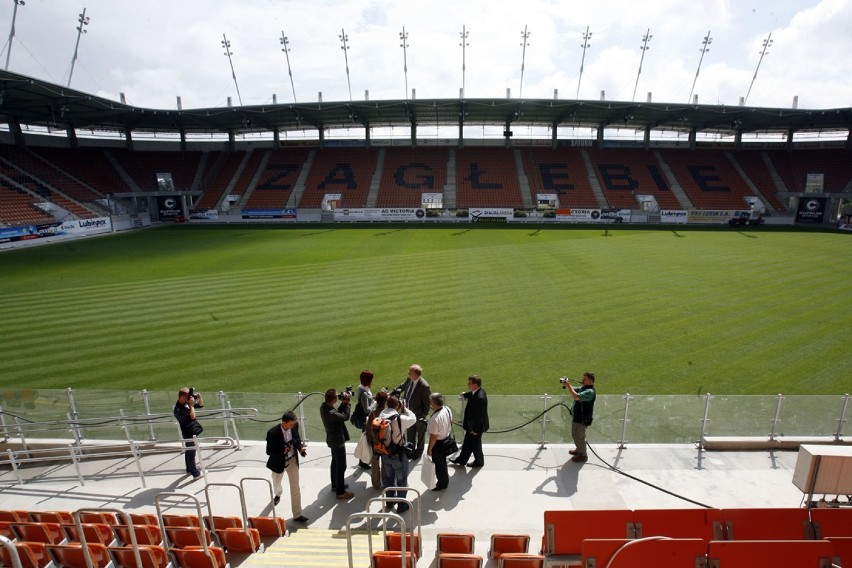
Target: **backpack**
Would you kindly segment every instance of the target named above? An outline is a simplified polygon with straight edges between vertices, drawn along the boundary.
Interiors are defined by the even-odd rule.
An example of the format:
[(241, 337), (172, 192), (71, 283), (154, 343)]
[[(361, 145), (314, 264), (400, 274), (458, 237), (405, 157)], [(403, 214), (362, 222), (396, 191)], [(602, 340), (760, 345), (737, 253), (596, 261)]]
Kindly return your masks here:
[[(399, 444), (395, 443), (392, 438), (392, 424), (390, 420), (375, 416), (370, 424), (373, 443), (372, 445), (374, 453), (385, 455), (390, 455), (398, 452)], [(399, 425), (400, 418), (398, 413), (395, 417)]]

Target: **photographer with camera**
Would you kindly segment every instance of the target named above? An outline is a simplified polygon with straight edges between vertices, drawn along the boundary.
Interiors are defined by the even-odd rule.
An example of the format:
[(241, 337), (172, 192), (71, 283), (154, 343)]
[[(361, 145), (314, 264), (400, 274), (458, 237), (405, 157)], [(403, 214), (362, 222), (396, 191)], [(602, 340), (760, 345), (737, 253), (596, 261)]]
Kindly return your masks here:
[(412, 364), (409, 368), (406, 380), (396, 388), (392, 394), (398, 393), (399, 399), (405, 402), (406, 407), (412, 411), (417, 419), (416, 426), (407, 432), (407, 440), (414, 444), (415, 448), (410, 457), (415, 460), (421, 457), (423, 452), (426, 430), (426, 418), (431, 408), (430, 403), (431, 388), (429, 384), (422, 376), (422, 367), (417, 364)]
[(203, 429), (196, 417), (195, 409), (204, 407), (202, 395), (192, 387), (181, 387), (178, 397), (173, 410), (173, 414), (179, 425), (184, 443), (184, 452), (186, 471), (194, 480), (202, 476), (196, 465), (196, 452), (193, 437), (200, 435)]
[[(320, 413), (326, 434), (326, 444), (331, 450), (331, 486), (338, 499), (351, 499), (355, 494), (346, 491), (347, 486), (344, 481), (346, 465), (346, 452), (345, 443), (350, 439), (346, 425), (350, 417), (350, 401), (353, 393), (350, 386), (339, 393), (333, 388), (326, 391), (324, 403), (320, 406)], [(335, 410), (334, 404), (339, 399), (340, 403)]]
[(274, 504), (278, 505), (283, 490), (282, 485), (283, 474), (287, 473), (289, 486), (293, 521), (305, 524), (309, 519), (302, 515), (301, 496), (299, 481), (299, 456), (305, 457), (307, 453), (306, 445), (301, 439), (295, 412), (287, 411), (282, 415), (280, 424), (269, 429), (266, 436), (266, 452), (269, 457), (265, 466), (272, 471), (272, 481), (274, 493)]
[[(390, 395), (387, 400), (386, 408), (379, 414), (378, 419), (389, 421), (389, 454), (381, 456), (382, 481), (384, 487), (408, 487), (409, 459), (409, 453), (414, 445), (406, 441), (405, 434), (417, 422), (417, 418), (413, 412), (407, 408), (405, 402), (394, 395)], [(387, 497), (406, 497), (406, 491), (388, 492)], [(399, 503), (396, 510), (401, 514), (408, 509), (408, 505), (404, 503)], [(388, 505), (385, 510), (389, 510), (393, 505)]]
[(580, 389), (575, 389), (566, 377), (560, 378), (563, 389), (569, 389), (574, 402), (572, 409), (572, 435), (576, 448), (568, 452), (573, 456), (570, 461), (577, 462), (586, 462), (588, 459), (586, 439), (586, 428), (592, 424), (593, 418), (594, 404), (596, 397), (594, 373), (586, 371), (583, 375)]

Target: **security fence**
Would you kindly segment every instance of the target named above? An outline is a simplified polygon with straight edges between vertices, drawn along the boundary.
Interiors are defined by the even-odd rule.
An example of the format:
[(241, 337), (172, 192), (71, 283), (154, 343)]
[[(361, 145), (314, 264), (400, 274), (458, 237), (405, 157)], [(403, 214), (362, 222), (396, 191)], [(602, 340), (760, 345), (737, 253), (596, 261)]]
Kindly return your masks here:
[[(598, 395), (594, 420), (589, 430), (589, 442), (620, 445), (637, 444), (694, 443), (703, 448), (707, 438), (739, 437), (778, 441), (786, 439), (816, 438), (829, 442), (842, 442), (847, 434), (850, 395), (661, 395)], [(55, 390), (4, 389), (0, 398), (0, 441), (32, 442), (47, 439), (80, 444), (87, 440), (154, 441), (180, 439), (180, 431), (172, 415), (175, 393), (159, 391)], [(219, 393), (204, 392), (205, 407), (196, 412), (205, 429), (205, 436), (218, 436), (241, 440), (264, 440), (266, 431), (279, 422), (282, 412), (293, 409), (299, 419), (304, 440), (322, 442), (325, 438), (318, 407), (324, 402), (322, 393)], [(562, 394), (489, 396), (490, 429), (485, 440), (488, 444), (561, 444), (570, 442), (571, 398)], [(444, 403), (452, 410), (456, 424), (461, 422), (464, 407), (462, 398), (447, 396)]]

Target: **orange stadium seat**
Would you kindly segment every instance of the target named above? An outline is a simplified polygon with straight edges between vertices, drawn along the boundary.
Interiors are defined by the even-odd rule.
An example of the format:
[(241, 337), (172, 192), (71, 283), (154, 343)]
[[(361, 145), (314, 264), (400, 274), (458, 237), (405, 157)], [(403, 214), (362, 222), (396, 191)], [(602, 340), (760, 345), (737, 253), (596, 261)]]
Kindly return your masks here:
[(503, 555), (509, 553), (527, 553), (529, 545), (530, 537), (528, 534), (492, 534), (490, 538), (490, 546), (488, 554), (490, 558), (499, 559)]
[(844, 537), (827, 537), (824, 539), (832, 543), (835, 564), (845, 567), (852, 566), (852, 536)]
[(12, 530), (15, 535), (17, 540), (41, 542), (47, 544), (59, 544), (65, 540), (65, 536), (59, 523), (24, 522), (22, 523), (13, 523), (11, 526)]
[[(372, 555), (372, 568), (401, 568), (403, 564), (401, 551), (393, 551), (386, 550), (382, 551), (374, 551)], [(415, 561), (415, 557), (410, 551), (406, 551), (406, 555), (405, 568), (413, 568)]]
[[(103, 523), (82, 523), (82, 527), (86, 542), (91, 543), (97, 542), (106, 545), (112, 544), (115, 539), (115, 535), (111, 526)], [(82, 542), (78, 532), (76, 524), (63, 524), (61, 526), (66, 536), (67, 542)]]
[[(81, 543), (74, 543), (72, 544), (50, 544), (46, 546), (47, 551), (51, 558), (54, 565), (58, 568), (91, 568), (86, 560), (86, 556)], [(88, 554), (94, 568), (103, 568), (110, 563), (110, 557), (106, 546), (99, 543), (87, 543)]]
[(502, 554), (498, 562), (498, 568), (544, 568), (546, 559), (544, 555), (524, 553), (506, 553)]
[(852, 508), (846, 507), (840, 507), (836, 508), (815, 508), (810, 510), (810, 517), (813, 525), (816, 538), (839, 537), (852, 537)]
[(186, 548), (174, 548), (170, 549), (170, 554), (174, 557), (177, 568), (224, 568), (227, 564), (226, 557), (224, 551), (221, 547), (216, 547), (210, 546), (206, 548), (191, 546)]
[[(12, 542), (15, 548), (22, 568), (43, 568), (49, 564), (51, 560), (46, 550), (46, 544), (38, 542)], [(14, 566), (10, 551), (4, 546), (0, 546), (0, 567), (6, 568)]]
[(475, 554), (453, 553), (442, 553), (438, 555), (437, 568), (482, 568), (483, 564), (483, 557)]
[(475, 535), (471, 533), (439, 533), (437, 536), (437, 554), (445, 553), (468, 554), (473, 554), (475, 545)]
[(634, 538), (633, 523), (633, 510), (584, 510), (544, 511), (544, 523), (545, 527), (544, 536), (545, 545), (543, 551), (544, 555), (553, 555), (580, 556), (582, 541), (588, 538), (613, 538), (630, 539)]
[[(159, 546), (141, 545), (138, 548), (142, 564), (141, 568), (165, 568), (169, 562), (168, 556), (163, 548)], [(133, 547), (127, 546), (121, 546), (119, 547), (108, 547), (108, 552), (114, 564), (117, 568), (139, 568), (134, 551)]]
[(670, 568), (692, 568), (705, 565), (708, 543), (701, 538), (673, 539), (662, 537), (649, 537), (642, 539), (587, 539), (583, 541), (581, 554), (582, 566), (606, 566), (612, 568), (653, 568), (659, 566)]
[[(136, 539), (137, 545), (158, 545), (162, 543), (162, 534), (158, 525), (154, 524), (134, 524), (133, 529)], [(130, 527), (126, 525), (116, 525), (113, 529), (116, 535), (118, 543), (123, 546), (128, 546), (132, 544), (130, 531)]]
[(29, 519), (34, 522), (50, 522), (64, 524), (73, 524), (74, 522), (73, 514), (68, 511), (31, 511), (29, 514)]
[(635, 538), (662, 536), (673, 538), (700, 538), (706, 541), (715, 540), (722, 540), (724, 536), (721, 511), (717, 509), (703, 509), (662, 509), (654, 510), (640, 509), (634, 510), (633, 515)]
[(810, 522), (807, 509), (799, 508), (744, 508), (740, 509), (721, 509), (721, 516), (724, 521), (727, 540), (791, 540), (814, 539), (814, 533), (813, 528)]
[(752, 540), (732, 541), (711, 541), (708, 545), (708, 560), (710, 565), (720, 568), (749, 568), (782, 566), (786, 567), (829, 566), (833, 555), (833, 548), (832, 543), (826, 540)]

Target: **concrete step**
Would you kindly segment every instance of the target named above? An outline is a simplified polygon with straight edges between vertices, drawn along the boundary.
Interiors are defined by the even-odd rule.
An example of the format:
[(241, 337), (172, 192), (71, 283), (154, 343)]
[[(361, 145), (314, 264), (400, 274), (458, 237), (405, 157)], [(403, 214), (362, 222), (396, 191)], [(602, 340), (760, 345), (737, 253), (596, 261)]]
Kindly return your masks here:
[[(247, 568), (278, 568), (283, 567), (338, 568), (348, 566), (347, 538), (345, 529), (339, 530), (311, 528), (291, 531), (288, 536), (277, 539), (266, 547), (265, 552), (253, 554), (238, 565)], [(370, 566), (369, 538), (367, 530), (352, 530), (352, 540), (353, 562), (355, 566)], [(373, 550), (379, 550), (384, 548), (381, 531), (374, 531), (372, 538)]]

